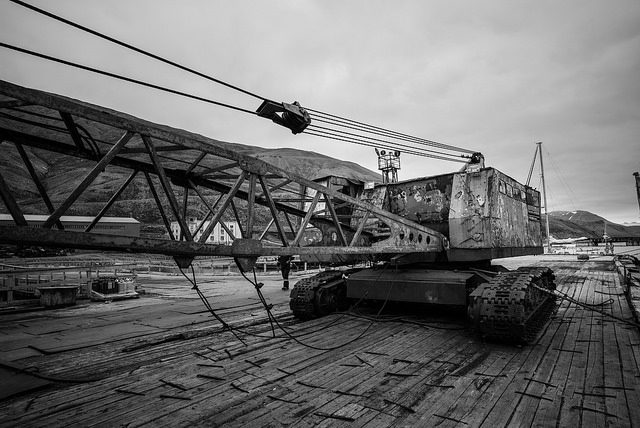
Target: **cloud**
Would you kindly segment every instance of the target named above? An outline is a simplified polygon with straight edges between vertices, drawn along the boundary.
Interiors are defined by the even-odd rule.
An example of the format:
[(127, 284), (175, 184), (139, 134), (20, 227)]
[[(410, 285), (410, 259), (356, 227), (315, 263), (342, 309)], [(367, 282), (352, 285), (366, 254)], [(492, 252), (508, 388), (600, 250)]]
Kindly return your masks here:
[[(543, 141), (572, 192), (551, 172), (548, 181), (554, 209), (586, 209), (607, 217), (638, 215), (630, 173), (639, 169), (640, 99), (640, 2), (628, 0), (609, 3), (595, 0), (462, 2), (458, 1), (308, 1), (286, 0), (267, 2), (239, 1), (206, 1), (182, 3), (143, 0), (115, 3), (86, 0), (80, 8), (75, 1), (61, 0), (54, 3), (38, 1), (38, 5), (266, 97), (289, 102), (296, 100), (309, 107), (429, 139), (482, 151), (491, 165), (522, 181), (528, 171), (536, 141)], [(120, 83), (0, 50), (0, 79), (68, 95), (220, 139), (268, 147), (292, 147), (311, 150), (376, 168), (374, 150), (291, 133), (262, 119)], [(2, 40), (251, 109), (258, 108), (258, 100), (144, 58), (5, 2), (0, 8), (0, 33)], [(403, 155), (401, 179), (453, 171), (460, 165)]]

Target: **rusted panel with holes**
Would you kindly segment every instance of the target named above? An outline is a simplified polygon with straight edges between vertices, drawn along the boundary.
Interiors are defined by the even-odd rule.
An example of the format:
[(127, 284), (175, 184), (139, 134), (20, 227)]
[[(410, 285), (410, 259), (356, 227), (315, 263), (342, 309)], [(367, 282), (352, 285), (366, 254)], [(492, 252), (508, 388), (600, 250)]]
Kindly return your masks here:
[(450, 200), (452, 193), (452, 183), (454, 174), (447, 174), (438, 176), (396, 183), (388, 186), (388, 196), (384, 208), (395, 214), (402, 216), (446, 235), (449, 233), (449, 218)]
[[(384, 210), (441, 233), (449, 240), (448, 259), (468, 261), (529, 254), (539, 254), (542, 243), (540, 220), (540, 194), (535, 190), (527, 187), (508, 176), (493, 168), (486, 168), (475, 172), (460, 172), (378, 186), (364, 191), (361, 198)], [(386, 228), (378, 228), (378, 241), (372, 245), (379, 246), (389, 245), (411, 247), (417, 252), (424, 251), (428, 237), (406, 226), (389, 223)], [(369, 225), (368, 230), (374, 230), (375, 237), (375, 228)], [(359, 217), (356, 212), (354, 219)]]
[(449, 236), (451, 248), (458, 249), (522, 248), (541, 247), (539, 192), (528, 188), (506, 175), (492, 168), (488, 168), (477, 172), (455, 174), (453, 180), (452, 195), (449, 219), (450, 232)]

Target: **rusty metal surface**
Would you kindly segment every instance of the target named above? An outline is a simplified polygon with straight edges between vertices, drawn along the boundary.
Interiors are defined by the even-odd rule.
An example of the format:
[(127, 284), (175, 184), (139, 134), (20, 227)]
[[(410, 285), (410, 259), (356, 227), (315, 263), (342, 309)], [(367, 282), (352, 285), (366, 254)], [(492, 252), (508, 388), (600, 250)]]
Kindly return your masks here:
[(539, 210), (539, 192), (528, 188), (491, 167), (474, 173), (454, 174), (450, 215), (450, 244), (452, 249), (514, 248), (523, 249), (542, 246)]
[(397, 183), (388, 186), (388, 197), (384, 208), (393, 213), (427, 226), (448, 236), (449, 229), (449, 213), (452, 188), (453, 174), (448, 174), (433, 177)]

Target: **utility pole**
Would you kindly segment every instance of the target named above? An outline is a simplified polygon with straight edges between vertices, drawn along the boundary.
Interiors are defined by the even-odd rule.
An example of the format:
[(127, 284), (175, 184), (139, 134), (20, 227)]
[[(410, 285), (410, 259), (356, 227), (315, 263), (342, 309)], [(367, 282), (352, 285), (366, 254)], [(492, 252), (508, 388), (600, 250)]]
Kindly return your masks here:
[(640, 176), (639, 172), (634, 172), (633, 174), (635, 178), (636, 189), (639, 207), (640, 207)]
[(549, 220), (548, 213), (547, 196), (545, 183), (544, 172), (543, 159), (541, 146), (543, 142), (537, 142), (537, 147), (539, 154), (540, 160), (541, 178), (542, 186), (544, 201), (546, 225), (547, 247), (547, 253), (550, 253), (551, 248), (550, 247), (550, 243)]

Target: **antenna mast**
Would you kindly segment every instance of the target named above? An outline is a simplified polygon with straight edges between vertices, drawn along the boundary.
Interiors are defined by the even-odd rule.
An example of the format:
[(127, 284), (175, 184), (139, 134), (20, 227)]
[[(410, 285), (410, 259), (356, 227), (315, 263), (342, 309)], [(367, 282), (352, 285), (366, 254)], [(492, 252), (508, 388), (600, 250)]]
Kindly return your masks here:
[[(550, 240), (549, 223), (548, 210), (547, 199), (547, 195), (545, 183), (542, 150), (541, 148), (542, 142), (537, 142), (537, 152), (539, 152), (540, 163), (541, 177), (542, 187), (544, 200), (545, 216), (545, 222), (547, 241), (547, 253), (550, 253), (551, 248), (550, 247)], [(534, 159), (535, 161), (535, 154)]]

